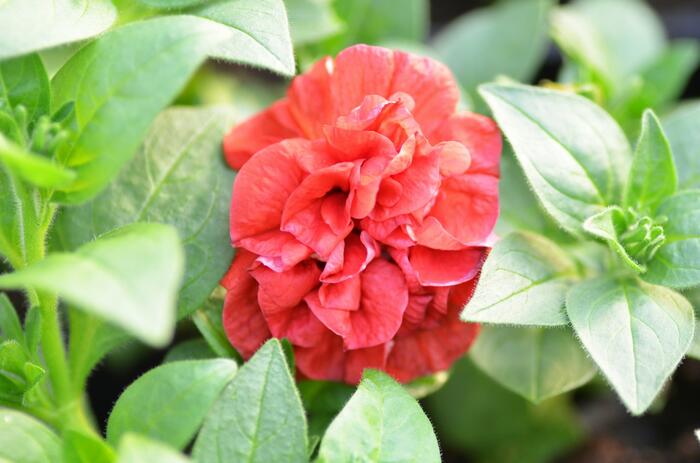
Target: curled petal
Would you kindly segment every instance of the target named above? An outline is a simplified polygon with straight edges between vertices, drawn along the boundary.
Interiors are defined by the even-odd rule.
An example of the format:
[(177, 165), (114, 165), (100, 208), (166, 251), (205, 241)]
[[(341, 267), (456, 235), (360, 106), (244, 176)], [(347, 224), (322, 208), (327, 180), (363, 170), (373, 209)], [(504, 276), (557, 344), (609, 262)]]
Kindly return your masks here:
[(353, 277), (363, 271), (367, 266), (380, 252), (380, 248), (373, 238), (365, 232), (361, 232), (359, 236), (355, 234), (351, 234), (342, 242), (337, 246), (331, 254), (320, 277), (321, 281), (328, 283), (337, 283)]
[(454, 251), (447, 251), (437, 250), (421, 246), (415, 246), (409, 250), (409, 261), (420, 284), (424, 286), (453, 286), (472, 279), (478, 274), (485, 255), (483, 248), (470, 248)]
[(462, 144), (455, 141), (440, 142), (435, 148), (439, 154), (440, 174), (444, 177), (448, 177), (465, 173), (469, 168), (471, 163), (471, 159), (468, 149)]
[(488, 117), (472, 113), (454, 114), (429, 137), (432, 143), (454, 140), (459, 142), (467, 148), (471, 156), (470, 172), (490, 175), (498, 177), (500, 157), (502, 148), (502, 141), (499, 130), (495, 122)]

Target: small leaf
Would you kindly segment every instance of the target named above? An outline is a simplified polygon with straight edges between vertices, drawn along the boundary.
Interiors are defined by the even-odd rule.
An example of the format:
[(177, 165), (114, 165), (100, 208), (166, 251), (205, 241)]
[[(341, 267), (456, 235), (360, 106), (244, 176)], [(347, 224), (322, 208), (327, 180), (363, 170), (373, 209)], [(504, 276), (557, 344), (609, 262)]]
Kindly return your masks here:
[(562, 325), (568, 323), (564, 309), (565, 294), (577, 276), (576, 264), (567, 254), (554, 243), (541, 236), (524, 232), (514, 232), (495, 244), (483, 267), (479, 283), (473, 296), (461, 315), (462, 320), (473, 322), (517, 324), (524, 325)]
[(158, 442), (136, 434), (127, 434), (122, 439), (118, 448), (118, 456), (117, 463), (191, 463), (190, 459), (167, 446)]
[(657, 117), (651, 110), (647, 110), (643, 116), (641, 134), (637, 143), (627, 182), (624, 198), (624, 205), (639, 211), (655, 211), (656, 207), (665, 199), (675, 193), (677, 186), (677, 180), (676, 171), (670, 146)]
[(0, 60), (10, 57), (22, 55), (35, 51), (85, 39), (99, 34), (109, 28), (116, 18), (116, 10), (109, 0), (92, 0), (85, 2), (76, 2), (72, 0), (53, 0), (49, 6), (43, 0), (8, 0), (0, 4)]
[(621, 242), (618, 234), (618, 230), (624, 229), (625, 225), (624, 213), (622, 209), (616, 206), (611, 206), (590, 217), (584, 222), (583, 227), (586, 232), (593, 236), (604, 240), (622, 260), (628, 267), (638, 273), (642, 273), (646, 271), (646, 266), (638, 262), (632, 257), (628, 253)]
[(615, 121), (599, 107), (587, 99), (573, 94), (529, 86), (488, 84), (480, 87), (480, 91), (491, 108), (497, 121), (510, 142), (530, 184), (547, 212), (568, 231), (580, 235), (582, 221), (598, 212), (608, 203), (615, 202), (621, 197), (624, 175), (627, 171), (630, 158), (630, 148), (625, 136)]
[(681, 105), (663, 118), (662, 122), (672, 150), (679, 182), (679, 189), (700, 188), (700, 101), (695, 100)]
[(0, 275), (0, 288), (15, 289), (30, 287), (54, 293), (68, 302), (121, 326), (146, 342), (161, 347), (171, 339), (175, 323), (175, 299), (182, 275), (183, 263), (182, 249), (175, 230), (166, 225), (137, 223), (107, 234), (71, 253), (56, 253), (30, 266), (13, 273)]
[(94, 435), (68, 429), (63, 436), (63, 455), (65, 463), (113, 463), (116, 459), (116, 453), (106, 442)]
[(0, 161), (4, 164), (22, 179), (36, 186), (47, 188), (57, 188), (65, 186), (74, 180), (76, 176), (74, 172), (61, 166), (50, 160), (42, 156), (28, 152), (13, 143), (0, 134)]
[(6, 294), (0, 292), (0, 339), (10, 340), (14, 340), (20, 343), (24, 343), (24, 334), (16, 311)]
[(688, 349), (693, 336), (694, 326), (694, 316), (692, 307), (684, 297), (668, 288), (651, 285), (634, 279), (618, 280), (606, 276), (577, 284), (567, 295), (567, 312), (576, 333), (592, 357), (632, 414), (641, 414), (649, 407)]
[(0, 461), (5, 460), (14, 463), (55, 463), (61, 461), (61, 444), (59, 438), (46, 426), (32, 417), (18, 411), (0, 408)]
[(477, 10), (464, 15), (452, 22), (435, 37), (434, 46), (444, 61), (452, 70), (463, 87), (471, 94), (472, 98), (476, 97), (476, 87), (481, 83), (490, 81), (500, 75), (506, 75), (518, 81), (528, 81), (532, 79), (544, 58), (547, 47), (547, 12), (552, 5), (550, 0), (512, 0), (497, 3), (493, 6)]
[(117, 401), (108, 421), (107, 432), (108, 441), (114, 445), (128, 432), (134, 432), (162, 442), (178, 449), (184, 449), (198, 430), (202, 422), (224, 388), (235, 375), (237, 366), (234, 361), (223, 359), (172, 362), (151, 370), (139, 378), (126, 389)]
[(265, 344), (244, 366), (224, 390), (219, 399), (213, 406), (194, 444), (193, 456), (196, 460), (217, 463), (240, 461), (267, 463), (276, 461), (293, 463), (307, 461), (306, 421), (300, 399), (289, 371), (279, 341), (272, 339)]
[(471, 358), (487, 374), (501, 384), (529, 400), (536, 403), (579, 387), (588, 382), (594, 375), (597, 370), (580, 346), (573, 333), (567, 328), (488, 326), (482, 327), (476, 343), (470, 351)]
[(657, 210), (657, 215), (667, 217), (667, 221), (664, 225), (666, 240), (654, 258), (649, 264), (648, 272), (643, 276), (645, 280), (651, 283), (677, 288), (688, 288), (700, 285), (700, 190), (689, 190), (677, 194), (665, 200)]
[(27, 112), (27, 121), (35, 121), (40, 115), (48, 114), (50, 106), (50, 90), (48, 77), (41, 58), (35, 53), (17, 58), (0, 61), (0, 99), (6, 98), (11, 107), (15, 108), (19, 105), (23, 106)]
[(439, 446), (430, 422), (418, 403), (397, 383), (384, 373), (372, 370), (366, 370), (363, 379), (355, 393), (345, 407), (330, 425), (321, 443), (317, 463), (327, 463), (343, 461), (383, 462), (399, 461), (429, 463), (441, 461)]

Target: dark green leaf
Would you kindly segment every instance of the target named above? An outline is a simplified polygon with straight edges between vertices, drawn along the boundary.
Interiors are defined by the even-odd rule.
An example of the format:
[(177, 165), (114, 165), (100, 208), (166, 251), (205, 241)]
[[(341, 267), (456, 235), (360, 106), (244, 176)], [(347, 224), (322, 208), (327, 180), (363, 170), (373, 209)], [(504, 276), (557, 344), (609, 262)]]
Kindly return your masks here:
[(482, 327), (477, 341), (470, 352), (471, 357), (482, 370), (502, 385), (535, 403), (576, 388), (588, 382), (595, 374), (596, 368), (581, 348), (573, 333), (567, 328), (488, 326)]
[(73, 0), (53, 0), (49, 6), (44, 0), (8, 0), (0, 4), (0, 60), (10, 57), (22, 55), (35, 51), (92, 37), (106, 30), (116, 20), (116, 10), (109, 0), (91, 0), (83, 2), (77, 2)]
[(564, 309), (565, 294), (577, 277), (576, 263), (560, 248), (556, 244), (541, 236), (524, 232), (516, 232), (507, 236), (495, 244), (484, 265), (476, 291), (460, 317), (467, 322), (499, 323), (523, 325), (562, 325), (568, 323)]
[(527, 82), (533, 78), (545, 55), (547, 46), (547, 13), (552, 4), (551, 0), (511, 0), (498, 3), (494, 6), (468, 13), (451, 23), (435, 38), (434, 46), (460, 82), (473, 98), (476, 97), (476, 87), (481, 83), (490, 81), (499, 75), (506, 75), (516, 80)]
[(14, 173), (25, 181), (37, 186), (47, 188), (57, 188), (65, 186), (71, 183), (76, 177), (75, 173), (71, 170), (65, 168), (42, 156), (28, 152), (17, 145), (0, 134), (0, 162), (4, 163)]
[(134, 432), (165, 443), (177, 449), (182, 449), (188, 444), (199, 428), (202, 422), (224, 388), (235, 375), (237, 368), (236, 362), (226, 359), (182, 361), (165, 364), (149, 371), (129, 386), (117, 401), (110, 415), (107, 428), (107, 436), (110, 443), (115, 444), (128, 432)]
[(79, 248), (75, 253), (56, 253), (30, 266), (13, 273), (0, 275), (0, 288), (16, 289), (30, 287), (54, 293), (68, 302), (121, 326), (146, 342), (155, 345), (164, 345), (171, 339), (175, 323), (175, 301), (183, 270), (183, 254), (181, 245), (174, 229), (166, 225), (137, 223), (121, 228)]
[(661, 202), (677, 190), (677, 179), (675, 166), (670, 146), (657, 117), (651, 110), (647, 110), (643, 115), (641, 135), (637, 143), (624, 194), (624, 205), (644, 212), (648, 211), (653, 212)]
[(136, 434), (127, 434), (121, 441), (118, 448), (118, 456), (117, 463), (191, 463), (190, 459), (167, 446), (158, 442)]
[(700, 101), (692, 101), (681, 106), (663, 118), (662, 122), (672, 150), (677, 171), (680, 189), (700, 188)]
[(191, 108), (167, 109), (157, 117), (142, 147), (131, 161), (97, 198), (84, 205), (64, 209), (58, 218), (54, 231), (61, 248), (71, 250), (109, 230), (137, 221), (167, 223), (176, 227), (185, 246), (186, 262), (184, 281), (179, 300), (179, 317), (187, 316), (200, 307), (215, 287), (231, 263), (233, 252), (228, 234), (228, 219), (234, 172), (225, 165), (221, 151), (221, 141), (225, 132), (233, 123), (231, 112), (222, 108), (195, 109)]
[(321, 443), (317, 463), (327, 463), (343, 461), (383, 462), (398, 461), (429, 463), (441, 461), (439, 446), (430, 422), (418, 403), (397, 383), (384, 373), (367, 369), (357, 391), (329, 427)]
[(694, 316), (692, 307), (683, 296), (665, 287), (651, 285), (634, 279), (620, 280), (604, 277), (577, 284), (567, 295), (567, 313), (577, 335), (627, 407), (634, 414), (641, 414), (647, 409), (690, 346), (694, 329)]
[(65, 463), (113, 463), (116, 459), (116, 454), (112, 448), (105, 442), (97, 436), (73, 430), (67, 430), (63, 436), (63, 455)]
[(61, 443), (57, 436), (47, 427), (35, 419), (23, 413), (5, 408), (0, 408), (0, 460), (4, 459), (13, 463), (56, 463), (61, 461)]
[(27, 120), (32, 121), (44, 114), (48, 114), (50, 105), (50, 90), (48, 77), (40, 57), (35, 54), (8, 60), (0, 61), (0, 99), (5, 97), (13, 108), (21, 105), (27, 110)]
[(677, 194), (665, 200), (657, 210), (657, 215), (667, 217), (668, 221), (664, 225), (666, 239), (665, 243), (650, 263), (648, 272), (644, 275), (644, 279), (652, 283), (677, 288), (689, 288), (700, 284), (700, 190), (689, 190)]
[(516, 155), (530, 183), (546, 211), (568, 231), (576, 234), (580, 233), (581, 225), (586, 218), (598, 212), (608, 203), (617, 201), (621, 196), (624, 176), (628, 168), (630, 157), (629, 145), (622, 131), (611, 117), (588, 99), (568, 93), (528, 86), (487, 84), (481, 87), (480, 90), (514, 149)]
[(193, 455), (196, 460), (217, 463), (240, 461), (267, 463), (276, 461), (293, 463), (307, 461), (307, 449), (306, 422), (301, 402), (288, 368), (279, 341), (272, 339), (265, 344), (240, 370), (231, 383), (225, 388), (218, 401), (214, 404), (194, 445)]
[(24, 343), (24, 335), (21, 324), (16, 311), (6, 294), (0, 292), (0, 339), (9, 340), (14, 340), (21, 343)]

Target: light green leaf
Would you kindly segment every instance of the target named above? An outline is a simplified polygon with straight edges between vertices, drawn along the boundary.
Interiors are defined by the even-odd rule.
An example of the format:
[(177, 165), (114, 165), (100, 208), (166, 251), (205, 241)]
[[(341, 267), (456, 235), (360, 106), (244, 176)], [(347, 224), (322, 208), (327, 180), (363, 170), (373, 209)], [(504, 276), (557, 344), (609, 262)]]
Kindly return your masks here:
[(54, 0), (50, 3), (43, 0), (8, 0), (0, 4), (0, 60), (10, 57), (22, 55), (35, 51), (85, 39), (99, 34), (109, 28), (116, 18), (116, 10), (109, 0), (93, 0), (77, 2), (73, 0)]
[(679, 189), (700, 188), (700, 101), (694, 100), (680, 106), (662, 119), (662, 123), (671, 146), (679, 182)]
[(77, 171), (78, 176), (75, 182), (53, 197), (58, 201), (74, 203), (84, 201), (97, 194), (133, 156), (157, 113), (177, 95), (194, 71), (204, 60), (209, 50), (227, 37), (228, 32), (225, 27), (191, 16), (171, 16), (133, 23), (115, 30), (84, 47), (63, 66), (52, 81), (53, 107), (58, 108), (71, 101), (75, 103), (72, 128), (75, 132), (75, 139), (71, 150), (64, 154), (60, 160)]
[(12, 108), (23, 105), (27, 112), (27, 121), (32, 121), (49, 112), (50, 104), (50, 90), (48, 77), (41, 59), (37, 54), (32, 54), (13, 59), (0, 61), (0, 99), (6, 98)]
[(6, 294), (0, 292), (0, 340), (14, 340), (20, 343), (24, 343), (24, 335), (21, 324), (16, 311)]
[(28, 152), (7, 139), (0, 133), (0, 162), (3, 163), (17, 175), (24, 180), (36, 186), (47, 188), (58, 188), (67, 185), (75, 179), (76, 175), (72, 170), (65, 168), (42, 156)]
[(527, 82), (533, 78), (545, 55), (547, 46), (547, 13), (552, 4), (551, 0), (510, 0), (497, 3), (493, 6), (468, 13), (449, 24), (434, 40), (434, 46), (444, 61), (452, 70), (461, 84), (470, 94), (472, 98), (476, 97), (476, 88), (479, 84), (490, 81), (500, 75), (506, 75), (516, 80)]
[(581, 348), (573, 333), (567, 328), (517, 327), (487, 325), (482, 327), (476, 342), (470, 351), (471, 358), (482, 370), (499, 383), (529, 400), (536, 403), (579, 387), (589, 381), (595, 374), (596, 368)]
[(237, 368), (236, 362), (226, 359), (180, 361), (163, 365), (151, 370), (139, 378), (126, 389), (117, 401), (110, 415), (107, 428), (107, 438), (114, 446), (127, 432), (134, 432), (165, 443), (177, 449), (184, 449), (198, 430), (202, 422), (224, 388), (235, 375)]
[(186, 360), (201, 360), (212, 359), (217, 357), (204, 339), (191, 339), (177, 344), (168, 351), (162, 363), (169, 363)]
[(214, 0), (136, 0), (145, 5), (153, 8), (162, 9), (179, 9), (201, 5), (213, 2)]
[(32, 417), (20, 412), (0, 407), (0, 460), (4, 459), (13, 463), (56, 463), (61, 461), (61, 443), (57, 436), (46, 426)]
[(136, 434), (127, 434), (122, 439), (118, 448), (118, 456), (117, 463), (191, 463), (190, 459), (167, 446), (158, 442)]
[(116, 459), (116, 453), (107, 443), (97, 436), (69, 429), (63, 435), (63, 455), (65, 463), (113, 463)]
[(95, 314), (122, 327), (149, 344), (160, 346), (167, 344), (172, 336), (175, 323), (175, 299), (183, 271), (183, 252), (175, 230), (166, 225), (137, 223), (112, 232), (80, 248), (74, 253), (57, 253), (19, 271), (0, 276), (0, 288), (15, 289), (29, 287), (51, 292), (84, 310)]
[(630, 157), (629, 145), (621, 129), (611, 117), (588, 99), (568, 93), (528, 86), (487, 84), (480, 87), (480, 91), (492, 110), (498, 123), (513, 147), (516, 155), (534, 191), (547, 212), (570, 233), (579, 234), (582, 222), (588, 217), (598, 212), (609, 202), (614, 202), (621, 197), (624, 175), (627, 171)]
[(637, 273), (642, 273), (646, 271), (646, 266), (642, 263), (638, 262), (632, 257), (628, 253), (620, 241), (619, 235), (619, 231), (624, 229), (625, 225), (624, 212), (619, 206), (611, 206), (590, 217), (584, 222), (583, 227), (586, 232), (593, 236), (604, 240), (626, 265)]
[(157, 117), (141, 148), (129, 163), (98, 197), (84, 205), (64, 209), (57, 219), (54, 232), (62, 249), (70, 250), (112, 229), (137, 221), (167, 223), (176, 227), (185, 247), (187, 265), (179, 300), (179, 317), (187, 316), (202, 305), (226, 271), (233, 257), (233, 251), (228, 234), (228, 220), (234, 172), (226, 166), (221, 151), (221, 141), (226, 130), (233, 125), (232, 112), (223, 108), (170, 108)]
[(694, 316), (692, 307), (684, 297), (672, 290), (631, 279), (624, 280), (603, 277), (577, 284), (567, 295), (567, 313), (577, 335), (627, 407), (634, 414), (641, 414), (648, 408), (687, 350), (693, 337), (694, 325)]
[(275, 461), (294, 463), (307, 461), (306, 421), (303, 408), (278, 340), (272, 339), (265, 344), (244, 366), (224, 390), (219, 399), (213, 406), (194, 445), (193, 455), (196, 460), (217, 463), (240, 461), (267, 463)]
[(215, 25), (223, 26), (228, 36), (222, 41), (218, 41), (210, 50), (210, 56), (265, 68), (285, 76), (293, 76), (295, 72), (295, 64), (286, 11), (282, 0), (225, 0), (202, 6), (187, 12), (213, 21)]
[(479, 283), (473, 296), (460, 316), (464, 321), (488, 323), (526, 325), (563, 325), (568, 323), (564, 309), (565, 294), (577, 277), (577, 266), (566, 253), (553, 242), (541, 236), (526, 232), (516, 232), (507, 236), (495, 244), (483, 267)]
[[(299, 46), (305, 44), (317, 41), (340, 32), (344, 29), (343, 24), (338, 17), (332, 7), (331, 0), (284, 0), (288, 15), (292, 39), (295, 46)], [(353, 2), (354, 10), (358, 7), (357, 2)]]
[(664, 244), (650, 263), (648, 272), (644, 274), (644, 279), (652, 283), (677, 288), (689, 288), (700, 284), (700, 190), (689, 190), (677, 194), (665, 200), (657, 210), (657, 215), (667, 217), (668, 221), (664, 225), (666, 240)]
[(317, 463), (327, 463), (343, 461), (382, 462), (394, 461), (424, 463), (441, 462), (439, 446), (430, 422), (418, 403), (397, 383), (383, 372), (367, 370), (357, 390), (345, 407), (330, 425), (321, 443)]
[(633, 208), (638, 211), (647, 212), (653, 212), (663, 200), (675, 193), (677, 186), (677, 176), (671, 149), (660, 122), (652, 110), (646, 110), (643, 116), (641, 134), (637, 143), (624, 194), (624, 206)]

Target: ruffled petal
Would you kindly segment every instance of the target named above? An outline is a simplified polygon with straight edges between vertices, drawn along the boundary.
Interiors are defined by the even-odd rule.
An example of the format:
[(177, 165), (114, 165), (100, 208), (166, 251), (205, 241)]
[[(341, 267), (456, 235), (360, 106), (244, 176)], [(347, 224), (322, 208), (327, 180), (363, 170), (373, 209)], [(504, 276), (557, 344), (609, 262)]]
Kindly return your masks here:
[(338, 337), (329, 330), (325, 330), (316, 340), (316, 343), (310, 347), (303, 347), (295, 346), (294, 350), (295, 354), (295, 364), (300, 374), (309, 379), (316, 380), (344, 381), (345, 372), (345, 364), (344, 366), (345, 355), (342, 338)]
[(333, 69), (333, 61), (330, 57), (319, 60), (308, 72), (294, 78), (288, 92), (289, 108), (293, 118), (303, 134), (310, 139), (316, 139), (322, 137), (324, 125), (334, 122), (338, 115), (337, 110), (331, 90), (330, 80)]
[(409, 261), (420, 284), (424, 286), (453, 286), (472, 279), (478, 274), (485, 255), (483, 248), (470, 248), (454, 251), (447, 251), (437, 250), (421, 246), (415, 246), (409, 250)]
[(331, 254), (320, 277), (321, 281), (328, 283), (337, 283), (353, 277), (363, 271), (367, 266), (380, 252), (379, 246), (373, 238), (365, 232), (361, 232), (359, 236), (356, 234), (351, 234), (342, 242), (337, 246)]

